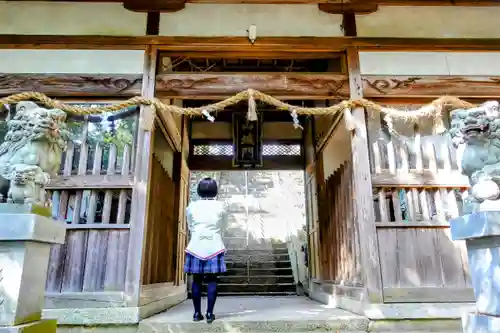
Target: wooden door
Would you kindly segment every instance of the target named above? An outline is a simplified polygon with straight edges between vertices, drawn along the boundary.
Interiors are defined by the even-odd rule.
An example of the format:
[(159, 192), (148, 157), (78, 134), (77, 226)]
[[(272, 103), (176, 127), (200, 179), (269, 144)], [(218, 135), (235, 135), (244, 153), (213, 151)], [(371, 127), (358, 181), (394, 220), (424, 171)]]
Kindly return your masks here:
[(185, 160), (182, 157), (180, 164), (179, 191), (178, 200), (179, 200), (178, 219), (178, 238), (177, 242), (178, 246), (177, 253), (177, 271), (176, 284), (180, 285), (185, 283), (185, 275), (183, 269), (184, 264), (185, 260), (184, 250), (186, 246), (187, 238), (186, 208), (187, 207), (189, 188), (189, 174), (190, 174), (188, 166)]
[(320, 278), (319, 273), (320, 266), (319, 257), (319, 239), (318, 226), (319, 220), (318, 216), (317, 183), (317, 173), (318, 163), (316, 163), (316, 158), (312, 119), (307, 119), (305, 123), (304, 140), (305, 160), (306, 158), (305, 183), (306, 215), (307, 219), (307, 231), (308, 235), (307, 239), (308, 245), (308, 266), (310, 278), (316, 279)]

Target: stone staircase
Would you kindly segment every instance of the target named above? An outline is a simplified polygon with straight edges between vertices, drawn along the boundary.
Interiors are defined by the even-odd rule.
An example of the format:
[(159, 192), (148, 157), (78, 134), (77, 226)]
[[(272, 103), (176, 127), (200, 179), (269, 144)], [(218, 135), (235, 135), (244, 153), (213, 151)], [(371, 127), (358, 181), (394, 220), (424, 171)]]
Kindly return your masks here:
[(267, 249), (229, 249), (226, 254), (226, 263), (228, 271), (225, 275), (220, 276), (218, 289), (220, 295), (295, 295), (297, 292), (290, 260), (286, 244), (279, 244)]

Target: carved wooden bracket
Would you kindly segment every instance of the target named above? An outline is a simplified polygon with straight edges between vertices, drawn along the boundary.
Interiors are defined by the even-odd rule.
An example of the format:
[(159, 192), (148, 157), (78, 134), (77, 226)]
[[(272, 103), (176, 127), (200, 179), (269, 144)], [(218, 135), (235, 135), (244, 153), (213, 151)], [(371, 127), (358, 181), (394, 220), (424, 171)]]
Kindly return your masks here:
[(123, 0), (123, 7), (131, 11), (140, 12), (174, 12), (179, 11), (185, 8), (186, 0)]

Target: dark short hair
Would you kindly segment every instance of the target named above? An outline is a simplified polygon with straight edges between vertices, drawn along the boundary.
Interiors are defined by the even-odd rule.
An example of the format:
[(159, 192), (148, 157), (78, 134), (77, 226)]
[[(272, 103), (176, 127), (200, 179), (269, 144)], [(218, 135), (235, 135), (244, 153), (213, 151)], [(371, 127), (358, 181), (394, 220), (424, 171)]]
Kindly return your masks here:
[(213, 198), (217, 196), (218, 192), (218, 187), (216, 181), (209, 177), (207, 177), (203, 179), (198, 183), (197, 192), (200, 198)]

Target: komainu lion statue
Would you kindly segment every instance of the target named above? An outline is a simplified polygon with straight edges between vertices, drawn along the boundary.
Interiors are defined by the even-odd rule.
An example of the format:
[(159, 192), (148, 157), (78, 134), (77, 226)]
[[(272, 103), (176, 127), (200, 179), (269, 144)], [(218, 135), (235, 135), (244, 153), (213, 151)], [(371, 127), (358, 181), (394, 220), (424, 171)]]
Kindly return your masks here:
[(56, 175), (60, 166), (62, 152), (66, 149), (68, 136), (66, 128), (66, 113), (58, 109), (47, 109), (39, 107), (35, 102), (19, 102), (16, 107), (14, 116), (7, 121), (8, 131), (3, 142), (0, 146), (0, 180), (2, 189), (8, 186), (7, 203), (33, 203), (45, 205), (46, 201), (44, 187), (50, 182), (50, 177)]
[(463, 144), (463, 153), (461, 163), (462, 173), (469, 177), (470, 187), (467, 195), (463, 197), (464, 209), (464, 214), (495, 208), (500, 210), (500, 107), (498, 102), (494, 101), (489, 101), (477, 107), (465, 110), (463, 109), (457, 109), (451, 113), (451, 120), (450, 133), (455, 147), (459, 147)]

